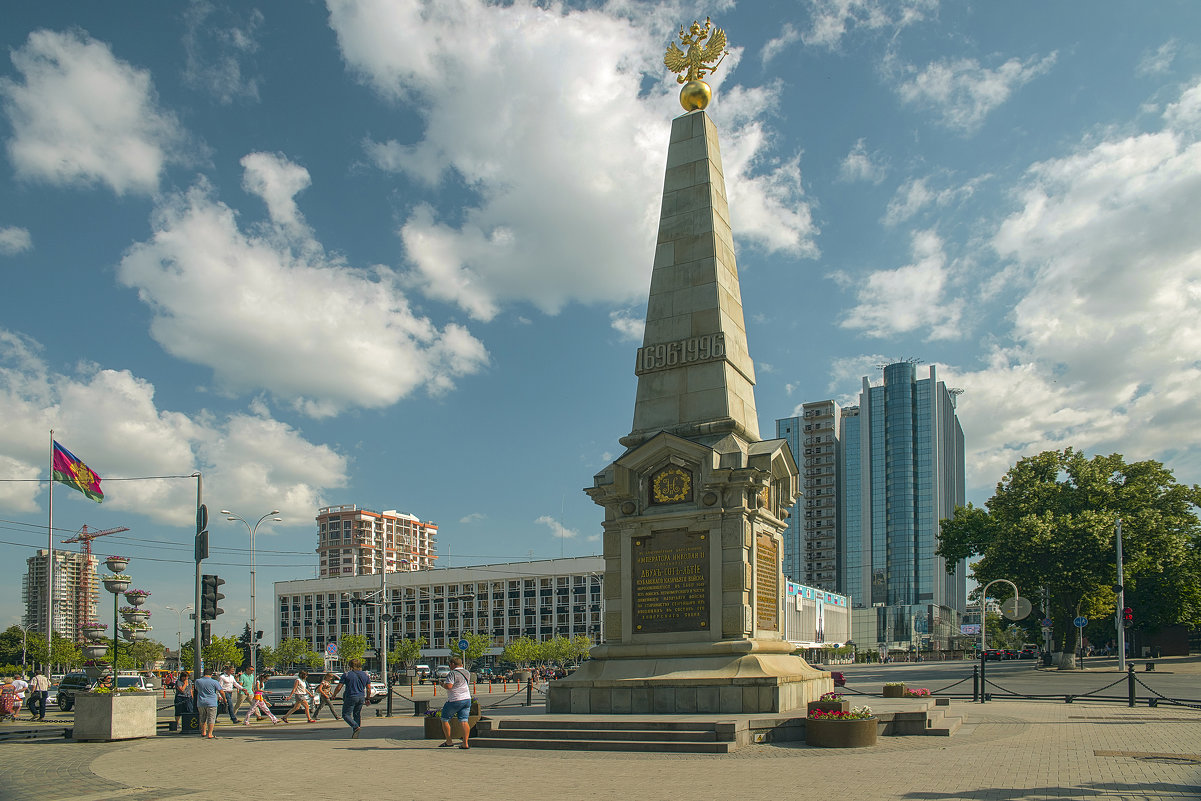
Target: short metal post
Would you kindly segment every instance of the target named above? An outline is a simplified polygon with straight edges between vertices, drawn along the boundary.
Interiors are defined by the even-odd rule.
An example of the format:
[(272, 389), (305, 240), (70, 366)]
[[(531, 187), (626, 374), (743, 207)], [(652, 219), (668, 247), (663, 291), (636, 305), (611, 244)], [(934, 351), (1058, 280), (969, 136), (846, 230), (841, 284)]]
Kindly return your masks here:
[(526, 699), (525, 706), (532, 706), (533, 679), (532, 675), (528, 681)]
[(1135, 667), (1133, 663), (1128, 665), (1127, 678), (1128, 704), (1131, 708), (1135, 706)]
[(978, 702), (980, 694), (979, 675), (979, 665), (973, 665), (973, 702)]
[(386, 717), (391, 717), (393, 713), (393, 699), (391, 675), (389, 673), (385, 678), (385, 682), (387, 689), (386, 712)]
[(980, 703), (985, 703), (987, 699), (986, 668), (986, 656), (982, 650), (980, 666)]

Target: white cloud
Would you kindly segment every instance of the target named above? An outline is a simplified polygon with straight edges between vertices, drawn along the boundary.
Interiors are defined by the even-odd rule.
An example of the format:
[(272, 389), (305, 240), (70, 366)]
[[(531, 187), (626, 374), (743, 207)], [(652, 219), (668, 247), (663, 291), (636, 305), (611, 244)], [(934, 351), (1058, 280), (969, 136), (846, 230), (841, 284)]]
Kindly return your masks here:
[(243, 188), (263, 199), (267, 206), (270, 218), (276, 224), (296, 232), (304, 232), (305, 226), (295, 201), (295, 195), (308, 187), (311, 183), (310, 175), (306, 169), (291, 162), (280, 154), (252, 153), (245, 156), (240, 162), (244, 169)]
[[(930, 63), (920, 70), (911, 66), (899, 66), (899, 72), (904, 75), (895, 88), (903, 102), (929, 108), (948, 127), (967, 133), (976, 130), (989, 112), (1006, 101), (1014, 91), (1040, 75), (1049, 71), (1058, 56), (1054, 52), (1040, 59), (1032, 57), (1024, 61), (1014, 57), (995, 69), (984, 67), (974, 58), (947, 59)], [(898, 64), (889, 64), (891, 68), (898, 69)]]
[(765, 66), (778, 55), (784, 52), (792, 45), (801, 39), (800, 32), (790, 23), (785, 23), (781, 28), (779, 36), (770, 40), (764, 45), (761, 55), (761, 63)]
[(1179, 48), (1179, 42), (1175, 39), (1170, 39), (1155, 50), (1144, 52), (1136, 68), (1136, 75), (1151, 76), (1169, 72), (1173, 61)]
[[(258, 236), (240, 231), (233, 210), (213, 198), (204, 182), (185, 194), (168, 198), (157, 209), (153, 237), (128, 249), (116, 272), (121, 283), (135, 288), (154, 313), (150, 334), (173, 356), (210, 367), (223, 387), (232, 392), (266, 391), (312, 416), (328, 416), (350, 407), (378, 408), (390, 405), (422, 386), (434, 394), (451, 389), (455, 378), (476, 372), (489, 361), (483, 345), (462, 327), (450, 322), (441, 329), (412, 310), (395, 274), (386, 268), (354, 269), (327, 254), (306, 234), (296, 237), (288, 226), (266, 226)], [(287, 188), (300, 183), (301, 174), (273, 156), (270, 169), (251, 170), (273, 209), (284, 221), (299, 221), (285, 197)]]
[(258, 77), (247, 75), (243, 62), (248, 61), (258, 50), (257, 31), (265, 19), (258, 9), (246, 11), (243, 19), (231, 19), (228, 27), (222, 26), (216, 16), (236, 17), (237, 12), (227, 7), (220, 8), (205, 0), (192, 0), (183, 16), (187, 27), (183, 40), (186, 59), (184, 79), (187, 84), (207, 92), (224, 105), (239, 99), (257, 101), (259, 97)]
[[(573, 301), (625, 304), (645, 293), (658, 214), (670, 117), (679, 113), (676, 83), (662, 76), (662, 43), (680, 23), (672, 8), (653, 4), (621, 6), (621, 14), (519, 3), (496, 5), (470, 0), (436, 3), (330, 0), (330, 18), (346, 62), (383, 96), (417, 107), (427, 126), (418, 142), (369, 141), (366, 152), (377, 166), (434, 184), (451, 174), (470, 189), (474, 197), (452, 223), (429, 206), (413, 207), (399, 230), (415, 283), (429, 297), (455, 303), (479, 320), (491, 320), (506, 304), (527, 302), (550, 314)], [(711, 109), (721, 128), (727, 188), (740, 241), (772, 251), (811, 255), (813, 230), (795, 161), (769, 162), (761, 156), (772, 141), (752, 112), (771, 100), (756, 93), (722, 89), (722, 80), (737, 66), (738, 52), (732, 52), (712, 81), (717, 96)], [(647, 73), (660, 78), (648, 91), (642, 84)]]
[(0, 228), (0, 254), (7, 255), (14, 255), (32, 249), (32, 239), (28, 230), (22, 227), (9, 226)]
[[(346, 485), (347, 460), (328, 447), (308, 442), (294, 428), (266, 417), (236, 413), (221, 419), (203, 411), (193, 416), (157, 408), (153, 384), (128, 372), (84, 364), (71, 374), (54, 373), (45, 365), (39, 344), (25, 337), (0, 329), (0, 404), (5, 410), (6, 425), (0, 428), (0, 462), (6, 477), (44, 476), (47, 445), (44, 432), (53, 427), (56, 437), (103, 477), (186, 476), (198, 469), (203, 471), (206, 492), (234, 508), (271, 503), (293, 520), (309, 519), (325, 491)], [(196, 486), (194, 478), (166, 480), (102, 482), (106, 508), (136, 512), (164, 524), (186, 525), (195, 513)], [(38, 510), (46, 494), (38, 483), (0, 482), (0, 508), (26, 513)]]
[(842, 38), (854, 30), (876, 31), (889, 29), (897, 31), (922, 20), (937, 10), (939, 0), (848, 0), (808, 0), (811, 11), (811, 27), (803, 36), (804, 43), (813, 46), (823, 46), (834, 50), (841, 42)]
[(559, 539), (572, 539), (579, 536), (578, 532), (565, 526), (550, 516), (543, 515), (536, 519), (535, 523), (547, 526), (550, 531), (551, 537)]
[[(864, 279), (856, 281), (858, 305), (845, 314), (840, 322), (841, 327), (861, 330), (868, 336), (887, 337), (906, 332), (921, 332), (928, 341), (954, 337), (960, 333), (961, 303), (947, 296), (950, 271), (941, 238), (931, 229), (914, 233), (911, 245), (913, 263), (898, 268), (873, 272)], [(842, 283), (847, 283), (845, 276), (836, 276)]]
[(486, 514), (475, 512), (460, 518), (459, 522), (463, 524), (471, 524), (486, 519)]
[(900, 185), (888, 205), (882, 221), (886, 226), (894, 226), (910, 219), (928, 207), (945, 208), (971, 197), (975, 192), (979, 184), (990, 179), (990, 175), (981, 175), (959, 186), (948, 186), (935, 190), (931, 185), (935, 179), (931, 177), (913, 178), (908, 179)]
[(874, 154), (868, 152), (866, 148), (865, 139), (860, 138), (844, 158), (840, 166), (839, 179), (845, 181), (866, 181), (877, 184), (884, 179), (885, 169)]
[(0, 93), (14, 133), (8, 141), (8, 152), (18, 177), (61, 185), (107, 184), (116, 194), (156, 192), (161, 172), (168, 162), (184, 160), (184, 134), (174, 116), (158, 109), (149, 73), (117, 59), (107, 45), (78, 30), (64, 34), (40, 29), (31, 33), (26, 44), (11, 54), (12, 61), (23, 80), (0, 79)]
[(610, 325), (619, 335), (622, 341), (641, 343), (645, 328), (645, 318), (630, 316), (628, 311), (623, 309), (610, 312)]
[(990, 245), (1007, 261), (1011, 287), (1021, 292), (1013, 311), (1010, 344), (995, 347), (987, 365), (978, 371), (947, 368), (948, 379), (968, 390), (960, 401), (970, 464), (977, 480), (994, 480), (1020, 456), (1069, 445), (1096, 452), (1120, 451), (1131, 459), (1176, 457), (1170, 461), (1182, 481), (1201, 479), (1199, 459), (1201, 400), (1195, 389), (1201, 382), (1201, 228), (1195, 222), (1201, 201), (1201, 83), (1195, 83), (1165, 110), (1160, 131), (1088, 140), (1068, 155), (1032, 165), (1014, 192), (1019, 206), (997, 229)]

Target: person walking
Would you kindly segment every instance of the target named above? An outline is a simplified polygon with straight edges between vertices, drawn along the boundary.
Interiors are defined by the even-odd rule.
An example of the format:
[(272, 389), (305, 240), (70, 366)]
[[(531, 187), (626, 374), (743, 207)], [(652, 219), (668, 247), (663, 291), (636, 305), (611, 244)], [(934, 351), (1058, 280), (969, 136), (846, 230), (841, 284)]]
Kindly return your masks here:
[(198, 679), (194, 682), (196, 691), (196, 700), (198, 712), (200, 719), (200, 729), (201, 737), (207, 739), (214, 739), (214, 732), (219, 700), (225, 697), (219, 681), (213, 677), (213, 671), (210, 667), (204, 677)]
[(352, 728), (351, 739), (358, 739), (361, 727), (361, 712), (370, 684), (370, 676), (361, 669), (361, 660), (354, 659), (350, 661), (351, 670), (344, 673), (333, 693), (332, 698), (336, 699), (341, 691), (345, 689), (342, 708), (342, 719)]
[(181, 719), (183, 715), (196, 715), (196, 708), (189, 671), (180, 671), (179, 677), (175, 685), (174, 707), (176, 731), (182, 734)]
[(29, 684), (21, 673), (12, 678), (12, 684), (14, 688), (16, 700), (16, 705), (14, 711), (14, 719), (19, 718), (22, 706), (24, 705), (26, 694)]
[(471, 703), (471, 692), (469, 676), (463, 665), (461, 657), (455, 656), (450, 659), (451, 670), (442, 686), (448, 690), (448, 697), (442, 708), (441, 717), (445, 740), (439, 747), (450, 747), (454, 745), (452, 733), (452, 721), (457, 717), (461, 733), (462, 744), (458, 747), (469, 750), (469, 718)]
[(306, 680), (308, 676), (307, 670), (299, 670), (290, 695), (295, 700), (292, 708), (282, 716), (283, 723), (290, 723), (289, 716), (302, 707), (306, 715), (307, 722), (314, 722), (311, 712), (309, 700), (310, 696)]
[(332, 697), (334, 675), (331, 671), (324, 674), (321, 682), (316, 688), (316, 704), (312, 715), (315, 720), (319, 718), (320, 712), (323, 708), (330, 708), (331, 714), (337, 717), (334, 707)]
[(35, 670), (29, 689), (30, 696), (29, 707), (32, 720), (44, 721), (50, 684), (48, 678), (39, 670)]
[[(250, 666), (239, 671), (236, 677), (243, 693), (249, 704), (253, 705), (252, 701), (255, 687), (255, 674), (254, 667)], [(262, 720), (262, 713), (256, 709), (255, 714), (258, 720)]]
[(232, 666), (227, 664), (223, 669), (218, 679), (225, 701), (226, 710), (232, 723), (238, 723), (236, 712), (241, 691), (241, 686), (233, 674)]
[(266, 704), (263, 691), (264, 683), (261, 678), (255, 678), (253, 668), (250, 668), (249, 673), (253, 680), (252, 699), (249, 707), (246, 713), (244, 725), (249, 726), (251, 714), (254, 713), (261, 721), (261, 717), (264, 713), (272, 720), (273, 724), (278, 724), (282, 721), (275, 716), (268, 705)]

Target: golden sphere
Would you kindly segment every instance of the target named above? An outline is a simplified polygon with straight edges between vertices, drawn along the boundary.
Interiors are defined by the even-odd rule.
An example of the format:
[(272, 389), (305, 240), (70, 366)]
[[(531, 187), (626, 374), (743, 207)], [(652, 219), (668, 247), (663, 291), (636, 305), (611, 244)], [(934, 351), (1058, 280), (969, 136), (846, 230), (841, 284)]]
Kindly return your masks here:
[(702, 110), (706, 108), (712, 97), (711, 87), (705, 82), (701, 80), (692, 80), (683, 85), (680, 95), (680, 102), (685, 111)]

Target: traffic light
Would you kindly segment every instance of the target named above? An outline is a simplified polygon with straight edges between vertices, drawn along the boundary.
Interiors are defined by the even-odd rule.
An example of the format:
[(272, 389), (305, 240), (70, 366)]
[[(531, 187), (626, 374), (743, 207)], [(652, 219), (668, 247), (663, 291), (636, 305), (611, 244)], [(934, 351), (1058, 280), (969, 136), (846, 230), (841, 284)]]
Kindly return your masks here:
[(203, 622), (201, 625), (201, 639), (202, 647), (208, 648), (211, 644), (211, 623)]
[(225, 612), (217, 606), (219, 600), (226, 597), (217, 589), (226, 582), (215, 575), (204, 574), (202, 578), (201, 620), (212, 620)]
[(1127, 607), (1122, 610), (1123, 620), (1123, 625), (1126, 629), (1132, 627), (1134, 617), (1132, 608)]

